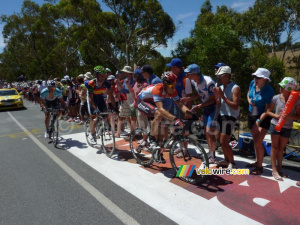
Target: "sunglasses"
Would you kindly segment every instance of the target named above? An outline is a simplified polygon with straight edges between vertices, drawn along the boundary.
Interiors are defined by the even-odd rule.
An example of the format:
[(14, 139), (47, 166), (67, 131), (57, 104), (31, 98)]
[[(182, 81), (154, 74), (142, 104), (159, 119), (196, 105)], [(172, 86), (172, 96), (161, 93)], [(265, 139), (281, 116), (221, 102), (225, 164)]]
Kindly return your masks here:
[(170, 88), (173, 88), (177, 85), (175, 84), (168, 84), (166, 85)]
[(261, 77), (254, 76), (254, 79), (258, 79), (258, 80), (263, 78)]

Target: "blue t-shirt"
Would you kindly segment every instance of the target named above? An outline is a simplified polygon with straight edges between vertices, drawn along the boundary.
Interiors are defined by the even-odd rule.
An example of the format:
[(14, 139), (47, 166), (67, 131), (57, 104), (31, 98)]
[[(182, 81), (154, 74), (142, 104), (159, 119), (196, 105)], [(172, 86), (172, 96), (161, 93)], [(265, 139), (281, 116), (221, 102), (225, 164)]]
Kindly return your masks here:
[(41, 99), (48, 101), (52, 101), (58, 98), (62, 98), (62, 94), (61, 89), (60, 91), (57, 87), (55, 90), (54, 94), (54, 98), (52, 99), (49, 98), (49, 90), (48, 88), (44, 88), (40, 95)]
[(147, 81), (148, 85), (162, 83), (162, 80), (158, 77), (156, 75), (152, 74)]
[[(249, 87), (249, 97), (251, 100), (251, 102), (255, 102), (255, 106), (257, 106), (258, 110), (258, 116), (265, 112), (266, 106), (266, 104), (270, 104), (274, 95), (274, 91), (272, 87), (267, 83), (265, 85), (259, 92), (256, 92), (255, 87), (254, 80), (252, 80)], [(249, 111), (251, 114), (252, 110), (252, 107), (253, 106), (249, 105)]]

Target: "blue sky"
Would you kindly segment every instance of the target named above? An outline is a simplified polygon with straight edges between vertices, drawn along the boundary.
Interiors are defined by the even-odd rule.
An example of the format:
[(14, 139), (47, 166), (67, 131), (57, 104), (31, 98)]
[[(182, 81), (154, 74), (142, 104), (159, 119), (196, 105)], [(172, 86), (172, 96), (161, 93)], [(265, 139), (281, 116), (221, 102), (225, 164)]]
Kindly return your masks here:
[[(156, 48), (165, 56), (170, 56), (171, 50), (175, 48), (176, 44), (179, 40), (184, 38), (189, 37), (190, 30), (194, 27), (196, 19), (199, 13), (200, 13), (200, 9), (205, 0), (160, 0), (162, 6), (167, 13), (172, 17), (175, 24), (179, 26), (179, 28), (173, 39), (168, 41), (168, 48)], [(240, 12), (246, 10), (254, 4), (255, 0), (210, 0), (213, 7), (213, 10), (215, 10), (217, 5), (225, 5), (234, 9)], [(0, 15), (4, 14), (9, 15), (20, 12), (23, 0), (11, 0), (9, 1), (5, 1), (5, 3), (0, 9)], [(3, 42), (3, 38), (2, 34), (3, 24), (0, 24), (0, 32), (1, 30), (0, 39), (0, 52), (2, 52), (5, 45)], [(103, 1), (98, 0), (99, 1), (104, 12), (108, 10), (102, 2)], [(32, 0), (39, 4), (43, 4), (45, 0)], [(183, 22), (179, 25), (179, 21)]]

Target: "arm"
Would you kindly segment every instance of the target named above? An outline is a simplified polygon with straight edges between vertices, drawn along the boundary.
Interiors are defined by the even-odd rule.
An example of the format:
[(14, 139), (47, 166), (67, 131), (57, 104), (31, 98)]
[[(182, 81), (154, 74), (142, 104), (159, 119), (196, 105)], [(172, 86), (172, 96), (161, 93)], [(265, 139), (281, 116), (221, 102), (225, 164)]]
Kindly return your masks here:
[(175, 103), (178, 107), (186, 116), (187, 117), (191, 117), (193, 113), (190, 111), (190, 109), (181, 102), (180, 101), (180, 100), (176, 101), (175, 102)]
[(159, 112), (163, 117), (168, 119), (172, 121), (173, 121), (177, 118), (175, 116), (171, 114), (166, 110), (165, 110), (163, 106), (163, 102), (159, 101), (160, 102), (155, 102), (155, 104)]
[[(268, 108), (267, 109), (266, 113), (263, 113), (267, 115), (265, 116), (271, 116), (272, 118), (279, 119), (280, 118), (280, 114), (276, 114), (272, 112), (275, 107), (275, 104), (274, 103), (270, 103)], [(262, 121), (262, 118), (261, 119)]]
[(134, 91), (128, 80), (125, 82), (125, 83), (129, 91), (129, 93), (135, 94), (134, 93)]
[(253, 104), (249, 96), (250, 91), (249, 90), (247, 94), (247, 98), (249, 105), (250, 105), (254, 106), (255, 104), (254, 102)]
[(62, 97), (60, 98), (59, 99), (59, 100), (61, 104), (61, 108), (65, 108), (65, 103)]
[(41, 97), (41, 107), (45, 110), (46, 110), (45, 103), (45, 99), (42, 99)]
[(222, 100), (223, 98), (224, 103), (225, 103), (234, 110), (237, 110), (239, 108), (241, 93), (240, 88), (236, 87), (235, 89), (234, 87), (233, 93), (233, 97), (232, 101), (231, 101), (224, 96), (224, 92), (223, 91), (220, 93)]
[(190, 102), (194, 100), (199, 98), (200, 96), (196, 93), (187, 95), (189, 97), (184, 97), (179, 100), (183, 103)]
[(107, 92), (108, 98), (109, 96), (110, 101), (115, 109), (116, 107), (115, 101), (112, 90), (108, 90)]
[(89, 101), (94, 111), (95, 110), (97, 109), (93, 100), (93, 94), (88, 93), (90, 94), (88, 94)]

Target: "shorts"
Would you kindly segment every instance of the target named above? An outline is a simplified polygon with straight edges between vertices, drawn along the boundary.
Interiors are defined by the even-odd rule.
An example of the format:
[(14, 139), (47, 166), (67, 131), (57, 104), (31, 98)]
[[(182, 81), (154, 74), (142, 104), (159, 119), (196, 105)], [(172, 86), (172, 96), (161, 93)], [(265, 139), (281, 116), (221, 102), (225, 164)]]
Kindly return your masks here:
[(74, 97), (73, 99), (69, 99), (68, 104), (68, 106), (75, 106), (76, 104), (76, 100)]
[[(261, 122), (259, 126), (260, 127), (264, 129), (269, 130), (271, 123), (271, 119), (273, 118), (269, 116), (267, 117), (262, 121)], [(253, 116), (249, 114), (248, 117), (248, 128), (251, 130), (253, 126), (256, 122), (256, 120), (260, 118), (260, 116)]]
[(229, 136), (231, 136), (232, 133), (235, 127), (236, 121), (237, 119), (231, 116), (219, 116), (218, 118), (218, 122), (220, 127), (219, 131), (221, 132), (219, 133), (225, 134)]
[[(99, 95), (94, 95), (93, 98), (94, 103), (97, 109), (101, 112), (107, 112), (107, 109), (105, 101), (103, 97)], [(89, 100), (87, 101), (88, 105), (89, 114), (91, 115), (95, 115), (94, 110), (91, 104), (90, 104)]]
[(133, 117), (137, 117), (136, 113), (136, 109), (134, 107), (130, 107), (130, 116)]
[(272, 124), (271, 125), (269, 131), (270, 134), (273, 135), (279, 135), (286, 138), (290, 138), (291, 134), (292, 128), (288, 129), (289, 128), (282, 128), (280, 132), (276, 131), (275, 128), (276, 125)]
[(142, 101), (139, 97), (137, 101), (137, 106), (139, 111), (143, 113), (142, 114), (147, 116), (148, 117), (154, 117), (155, 112), (157, 109), (157, 108), (154, 104), (153, 102), (153, 104), (149, 102), (146, 102)]
[(122, 101), (120, 105), (120, 111), (119, 115), (120, 117), (124, 117), (126, 118), (130, 117), (131, 113), (131, 110), (129, 105), (127, 101)]
[(57, 98), (52, 101), (49, 101), (45, 100), (45, 104), (46, 108), (58, 108), (60, 106), (59, 101)]
[(80, 115), (83, 116), (88, 115), (89, 114), (88, 109), (87, 101), (86, 103), (85, 101), (83, 105), (80, 105)]
[(214, 110), (210, 112), (205, 112), (204, 110), (203, 116), (203, 120), (204, 126), (209, 127), (216, 127), (216, 125), (217, 124), (213, 123), (216, 110), (214, 108)]
[(115, 102), (116, 108), (114, 108), (112, 103), (108, 103), (108, 109), (110, 112), (114, 112), (113, 111), (117, 113), (119, 113), (119, 102)]

